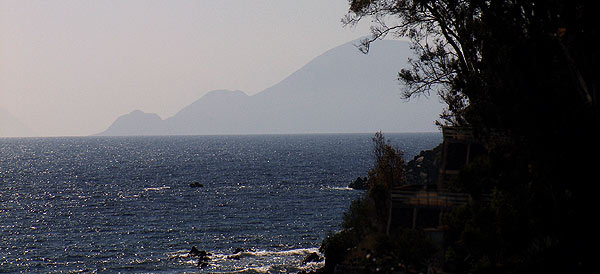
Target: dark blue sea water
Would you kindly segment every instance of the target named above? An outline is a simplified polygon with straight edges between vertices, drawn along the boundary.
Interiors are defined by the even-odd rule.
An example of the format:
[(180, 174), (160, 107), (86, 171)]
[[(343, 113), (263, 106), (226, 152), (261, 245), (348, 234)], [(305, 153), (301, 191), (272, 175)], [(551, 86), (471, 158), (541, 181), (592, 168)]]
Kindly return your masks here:
[[(104, 272), (163, 273), (182, 272), (216, 273), (271, 273), (292, 272), (319, 267), (314, 263), (304, 265), (300, 262), (306, 254), (317, 251), (320, 244), (329, 232), (336, 231), (346, 208), (361, 192), (345, 188), (356, 176), (365, 176), (373, 162), (371, 134), (340, 134), (332, 135), (197, 136), (161, 137), (108, 137), (0, 139), (0, 272)], [(405, 151), (408, 159), (421, 150), (432, 148), (441, 141), (441, 134), (385, 134), (391, 143)], [(192, 246), (211, 253), (212, 260), (203, 268), (197, 267), (197, 259), (187, 255)], [(236, 248), (244, 248), (238, 259), (229, 258)], [(202, 188), (190, 188), (192, 181), (204, 184)]]

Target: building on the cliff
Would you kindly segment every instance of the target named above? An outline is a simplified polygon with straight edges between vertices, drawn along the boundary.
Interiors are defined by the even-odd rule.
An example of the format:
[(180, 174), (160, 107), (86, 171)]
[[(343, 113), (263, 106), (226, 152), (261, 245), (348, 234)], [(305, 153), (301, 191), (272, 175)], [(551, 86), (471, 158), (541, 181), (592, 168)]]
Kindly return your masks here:
[[(430, 231), (433, 237), (441, 240), (443, 231), (442, 222), (442, 217), (445, 211), (457, 206), (468, 203), (471, 198), (468, 194), (448, 191), (448, 185), (452, 178), (458, 175), (462, 167), (479, 155), (485, 153), (483, 146), (475, 139), (471, 129), (462, 127), (443, 127), (443, 138), (439, 159), (436, 164), (439, 172), (436, 186), (414, 184), (394, 187), (391, 192), (392, 206), (391, 220), (388, 224), (388, 230), (405, 227)], [(489, 199), (488, 195), (483, 199)]]
[(442, 127), (443, 137), (441, 163), (439, 169), (438, 186), (438, 190), (445, 191), (451, 179), (459, 174), (461, 168), (477, 157), (485, 152), (483, 145), (475, 140), (472, 128), (462, 127)]

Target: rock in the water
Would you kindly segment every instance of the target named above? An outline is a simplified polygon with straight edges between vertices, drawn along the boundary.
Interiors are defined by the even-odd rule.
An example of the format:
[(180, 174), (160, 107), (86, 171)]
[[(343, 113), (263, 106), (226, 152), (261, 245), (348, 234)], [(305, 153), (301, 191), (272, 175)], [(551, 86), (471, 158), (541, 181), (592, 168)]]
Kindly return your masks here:
[(195, 187), (203, 187), (204, 185), (198, 182), (194, 182), (194, 183), (189, 184), (189, 186), (194, 188)]
[(231, 255), (226, 258), (230, 259), (239, 260), (241, 259), (241, 256), (239, 255)]
[(189, 253), (191, 257), (198, 257), (199, 259), (199, 264), (198, 262), (199, 266), (201, 262), (205, 262), (211, 259), (209, 256), (213, 255), (203, 250), (199, 250), (194, 246), (193, 246)]
[(193, 246), (190, 251), (189, 254), (192, 256), (199, 256), (200, 252), (201, 253), (196, 247), (197, 246)]
[(303, 259), (302, 264), (306, 264), (312, 262), (321, 262), (323, 259), (315, 252), (309, 254)]
[(239, 248), (239, 247), (235, 249), (233, 253), (235, 254), (243, 252), (245, 250), (243, 248)]

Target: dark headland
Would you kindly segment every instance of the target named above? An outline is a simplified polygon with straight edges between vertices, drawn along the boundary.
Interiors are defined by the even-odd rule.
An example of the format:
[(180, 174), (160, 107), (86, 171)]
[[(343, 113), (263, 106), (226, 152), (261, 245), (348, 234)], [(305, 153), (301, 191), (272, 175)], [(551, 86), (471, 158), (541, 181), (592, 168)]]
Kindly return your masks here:
[(341, 230), (324, 239), (320, 250), (325, 255), (325, 266), (316, 273), (586, 273), (595, 268), (595, 234), (593, 220), (594, 185), (598, 178), (596, 157), (600, 154), (600, 96), (597, 69), (600, 65), (600, 47), (594, 46), (598, 33), (596, 9), (587, 1), (353, 1), (344, 22), (351, 25), (368, 18), (374, 24), (372, 40), (366, 40), (362, 49), (366, 51), (370, 42), (391, 33), (410, 38), (417, 57), (411, 60), (412, 68), (399, 71), (398, 78), (405, 86), (404, 97), (412, 98), (438, 91), (447, 106), (439, 121), (445, 139), (441, 145), (405, 163), (401, 151), (386, 141), (381, 133), (374, 137), (374, 163), (370, 172), (356, 181), (357, 186), (366, 181), (364, 196), (351, 204), (344, 216)]

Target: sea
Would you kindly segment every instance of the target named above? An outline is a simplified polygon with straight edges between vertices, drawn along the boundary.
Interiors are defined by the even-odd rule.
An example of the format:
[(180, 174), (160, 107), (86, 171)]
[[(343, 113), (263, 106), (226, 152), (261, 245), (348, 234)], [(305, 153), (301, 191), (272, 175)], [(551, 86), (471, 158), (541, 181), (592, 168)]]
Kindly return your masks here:
[[(348, 189), (348, 184), (359, 176), (365, 176), (374, 163), (372, 134), (310, 134), (298, 135), (100, 137), (0, 138), (0, 273), (294, 273), (313, 270), (323, 266), (323, 262), (302, 263), (307, 254), (318, 253), (321, 242), (331, 233), (339, 231), (343, 214), (352, 200), (364, 195), (363, 191)], [(422, 150), (431, 149), (441, 142), (441, 133), (412, 133), (408, 134), (384, 134), (391, 144), (405, 153), (405, 158), (409, 160)], [(210, 259), (203, 265), (197, 257), (189, 255), (192, 247), (208, 252)]]

